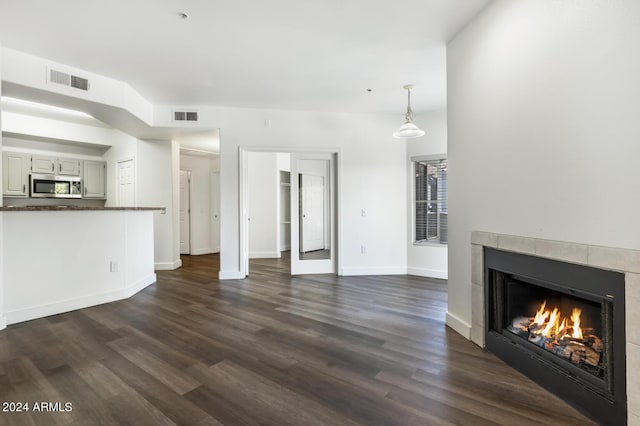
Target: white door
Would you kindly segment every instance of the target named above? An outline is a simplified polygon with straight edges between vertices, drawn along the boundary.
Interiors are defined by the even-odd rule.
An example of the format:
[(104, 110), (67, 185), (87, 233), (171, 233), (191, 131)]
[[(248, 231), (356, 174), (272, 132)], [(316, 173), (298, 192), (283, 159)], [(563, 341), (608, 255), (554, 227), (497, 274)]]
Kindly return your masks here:
[(212, 173), (211, 188), (211, 196), (212, 234), (212, 247), (214, 252), (216, 253), (220, 251), (220, 200), (219, 177), (219, 172)]
[(117, 205), (120, 207), (135, 207), (135, 184), (134, 159), (123, 161), (117, 163)]
[(190, 172), (185, 170), (180, 170), (180, 211), (179, 215), (180, 219), (180, 254), (190, 254)]
[(324, 249), (324, 194), (325, 190), (324, 185), (324, 177), (307, 174), (299, 174), (300, 178), (300, 218), (301, 222), (300, 233), (300, 245), (302, 253)]

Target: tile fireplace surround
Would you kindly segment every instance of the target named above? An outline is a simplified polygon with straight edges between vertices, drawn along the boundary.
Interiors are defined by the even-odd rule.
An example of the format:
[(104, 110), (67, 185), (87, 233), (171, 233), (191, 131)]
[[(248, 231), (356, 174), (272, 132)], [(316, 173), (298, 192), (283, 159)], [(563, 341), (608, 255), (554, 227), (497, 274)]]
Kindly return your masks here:
[(472, 264), (471, 278), (472, 282), (472, 317), (471, 340), (484, 348), (485, 319), (484, 304), (484, 260), (483, 247), (488, 247), (583, 265), (625, 273), (626, 344), (627, 406), (629, 425), (640, 425), (640, 250), (621, 249), (523, 237), (478, 231), (472, 231), (471, 236)]

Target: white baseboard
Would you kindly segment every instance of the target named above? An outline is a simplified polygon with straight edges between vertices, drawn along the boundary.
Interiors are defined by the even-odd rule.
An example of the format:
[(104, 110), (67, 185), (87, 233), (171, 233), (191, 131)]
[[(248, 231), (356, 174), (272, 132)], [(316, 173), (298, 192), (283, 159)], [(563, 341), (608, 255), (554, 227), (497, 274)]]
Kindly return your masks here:
[(192, 249), (190, 254), (193, 255), (202, 255), (214, 253), (214, 252), (212, 248), (202, 248), (198, 249)]
[(214, 253), (218, 253), (220, 252), (220, 248), (219, 246), (212, 249), (213, 254)]
[(407, 275), (407, 267), (397, 267), (389, 266), (387, 267), (350, 267), (342, 268), (339, 275), (346, 276), (371, 275)]
[(283, 245), (285, 246), (281, 246), (280, 249), (281, 253), (283, 251), (288, 251), (292, 248), (291, 247), (290, 245)]
[(128, 298), (145, 288), (156, 281), (156, 274), (150, 274), (150, 275), (124, 288), (118, 290), (55, 302), (50, 304), (35, 306), (14, 311), (6, 312), (6, 324), (12, 324), (67, 312), (111, 302)]
[(471, 325), (465, 322), (456, 316), (447, 311), (446, 316), (446, 325), (467, 339), (470, 339), (471, 335)]
[(281, 256), (280, 251), (275, 251), (277, 252), (251, 252), (249, 253), (249, 257), (250, 259), (255, 258), (280, 258)]
[(231, 280), (244, 279), (247, 278), (238, 271), (219, 271), (219, 280)]
[(441, 279), (448, 279), (448, 270), (439, 270), (426, 268), (416, 267), (407, 267), (407, 274), (410, 275), (425, 277)]
[(157, 281), (157, 277), (155, 273), (143, 278), (132, 284), (131, 284), (124, 289), (120, 291), (122, 298), (121, 296), (118, 300), (130, 297)]
[(181, 259), (179, 259), (173, 262), (157, 262), (154, 264), (154, 268), (156, 271), (161, 270), (174, 270), (182, 266), (182, 262)]
[(1, 330), (5, 329), (7, 325), (7, 321), (5, 317), (4, 316), (0, 316), (0, 330)]

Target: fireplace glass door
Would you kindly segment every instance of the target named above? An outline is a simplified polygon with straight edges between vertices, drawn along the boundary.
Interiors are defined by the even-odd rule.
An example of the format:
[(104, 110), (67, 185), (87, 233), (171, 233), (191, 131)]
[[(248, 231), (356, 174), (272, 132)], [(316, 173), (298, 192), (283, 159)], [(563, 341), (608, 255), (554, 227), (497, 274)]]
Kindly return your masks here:
[(510, 334), (526, 341), (552, 355), (559, 361), (568, 363), (601, 380), (605, 380), (607, 373), (607, 353), (603, 340), (608, 338), (606, 334), (607, 326), (607, 312), (611, 311), (610, 302), (600, 300), (589, 300), (587, 295), (568, 294), (521, 280), (513, 276), (504, 276), (504, 298), (505, 304), (504, 329)]

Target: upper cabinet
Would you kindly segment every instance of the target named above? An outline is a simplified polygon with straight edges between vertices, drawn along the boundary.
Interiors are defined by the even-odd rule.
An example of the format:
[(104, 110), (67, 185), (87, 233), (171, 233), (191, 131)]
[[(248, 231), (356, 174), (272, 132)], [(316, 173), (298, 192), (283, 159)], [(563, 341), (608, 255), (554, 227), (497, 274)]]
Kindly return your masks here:
[(31, 173), (51, 174), (55, 174), (57, 169), (57, 159), (54, 157), (36, 155), (31, 156)]
[(76, 176), (80, 176), (82, 170), (81, 163), (82, 165), (82, 160), (66, 158), (58, 158), (57, 161), (58, 166), (57, 171), (57, 175)]
[(82, 169), (82, 160), (67, 158), (60, 158), (38, 155), (33, 155), (31, 158), (31, 173), (50, 174), (72, 176), (80, 176)]
[(84, 163), (83, 183), (84, 189), (83, 194), (83, 198), (93, 198), (104, 199), (106, 196), (106, 162), (100, 161), (93, 161), (85, 160)]
[(32, 155), (22, 153), (4, 152), (2, 156), (3, 190), (3, 195), (11, 197), (27, 197), (29, 193), (29, 163)]

